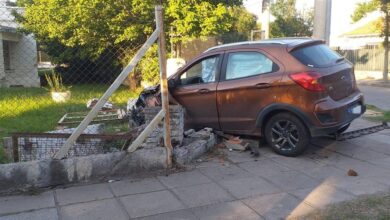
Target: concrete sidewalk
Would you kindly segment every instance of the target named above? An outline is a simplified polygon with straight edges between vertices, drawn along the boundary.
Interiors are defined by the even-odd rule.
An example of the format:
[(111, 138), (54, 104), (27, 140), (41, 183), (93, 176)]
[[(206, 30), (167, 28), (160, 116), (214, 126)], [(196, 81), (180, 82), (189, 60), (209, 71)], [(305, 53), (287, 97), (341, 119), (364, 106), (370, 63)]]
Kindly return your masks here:
[[(302, 156), (295, 158), (289, 158), (277, 155), (265, 147), (260, 148), (261, 155), (258, 159), (252, 158), (248, 152), (226, 152), (227, 159), (216, 159), (196, 164), (187, 171), (166, 176), (159, 176), (141, 179), (126, 179), (115, 182), (72, 187), (52, 190), (33, 196), (16, 196), (0, 197), (0, 219), (51, 219), (107, 219), (111, 220), (130, 219), (280, 219), (297, 217), (330, 204), (352, 199), (360, 195), (390, 190), (390, 129), (378, 133), (344, 142), (337, 142), (327, 139), (316, 140), (311, 148)], [(349, 169), (354, 169), (360, 175), (352, 178), (346, 174)], [(365, 121), (359, 120), (351, 127), (368, 125)]]

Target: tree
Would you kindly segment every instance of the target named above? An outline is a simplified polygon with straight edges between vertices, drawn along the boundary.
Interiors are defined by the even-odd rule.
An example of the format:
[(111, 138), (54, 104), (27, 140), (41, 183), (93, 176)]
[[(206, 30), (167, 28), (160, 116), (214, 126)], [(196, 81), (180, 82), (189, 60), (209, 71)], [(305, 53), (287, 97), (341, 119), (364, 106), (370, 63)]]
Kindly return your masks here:
[[(155, 0), (36, 0), (19, 0), (18, 4), (25, 7), (25, 12), (16, 16), (18, 21), (22, 24), (23, 31), (34, 34), (40, 46), (59, 64), (66, 63), (70, 66), (83, 60), (87, 62), (97, 63), (97, 61), (106, 58), (110, 55), (116, 58), (110, 63), (115, 66), (123, 66), (136, 50), (153, 31), (155, 26), (154, 17), (154, 10)], [(209, 0), (203, 1), (181, 0), (164, 1), (165, 11), (165, 26), (169, 31), (170, 27), (174, 27), (177, 42), (186, 41), (196, 38), (220, 34), (231, 31), (233, 16), (228, 9), (237, 5), (242, 5), (242, 0)]]
[(369, 13), (378, 9), (379, 8), (379, 4), (377, 3), (381, 3), (378, 1), (371, 1), (367, 2), (364, 2), (358, 3), (356, 8), (354, 12), (351, 16), (351, 18), (353, 22), (357, 22), (358, 21), (364, 17)]
[(390, 32), (389, 28), (390, 16), (389, 12), (390, 6), (390, 0), (371, 0), (371, 1), (363, 3), (359, 3), (356, 8), (354, 13), (351, 17), (354, 22), (358, 21), (364, 17), (369, 13), (373, 11), (378, 10), (382, 11), (384, 15), (382, 21), (382, 25), (379, 25), (380, 30), (381, 28), (382, 36), (384, 36), (384, 40), (383, 44), (385, 52), (384, 53), (384, 60), (383, 79), (387, 84), (388, 82), (388, 73), (389, 45), (389, 36)]
[(270, 7), (271, 14), (275, 17), (275, 21), (270, 24), (270, 37), (295, 37), (312, 36), (313, 30), (313, 11), (312, 9), (305, 13), (297, 10), (295, 6), (296, 4), (296, 0), (276, 0)]
[(258, 29), (257, 26), (257, 21), (256, 23), (257, 18), (256, 16), (246, 10), (245, 7), (241, 6), (237, 6), (229, 8), (229, 14), (230, 12), (232, 18), (231, 27), (230, 31), (224, 34), (220, 37), (220, 40), (224, 43), (229, 43), (234, 42), (245, 41), (250, 39), (250, 36), (251, 30)]

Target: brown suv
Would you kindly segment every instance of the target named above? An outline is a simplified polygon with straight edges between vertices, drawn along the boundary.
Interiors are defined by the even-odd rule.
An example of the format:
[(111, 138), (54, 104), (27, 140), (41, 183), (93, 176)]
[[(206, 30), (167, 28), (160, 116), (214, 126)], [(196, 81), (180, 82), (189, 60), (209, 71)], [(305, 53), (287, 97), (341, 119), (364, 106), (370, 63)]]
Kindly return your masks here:
[(209, 49), (190, 62), (170, 78), (169, 82), (171, 95), (186, 109), (187, 126), (195, 128), (209, 127), (229, 133), (247, 135), (264, 136), (267, 142), (277, 153), (288, 156), (295, 156), (301, 153), (308, 145), (311, 137), (344, 132), (353, 120), (363, 114), (365, 110), (362, 93), (357, 88), (352, 64), (325, 45), (323, 41), (306, 38), (288, 38), (261, 41), (236, 43), (217, 46)]

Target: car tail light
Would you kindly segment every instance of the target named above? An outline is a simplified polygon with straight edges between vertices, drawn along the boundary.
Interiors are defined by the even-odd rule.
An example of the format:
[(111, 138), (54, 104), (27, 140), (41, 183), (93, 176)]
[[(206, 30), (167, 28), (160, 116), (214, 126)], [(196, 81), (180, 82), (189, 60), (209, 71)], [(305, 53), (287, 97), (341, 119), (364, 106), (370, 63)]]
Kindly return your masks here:
[(319, 73), (315, 72), (302, 72), (298, 73), (290, 74), (289, 77), (295, 82), (304, 88), (311, 91), (315, 91), (319, 92), (321, 91), (325, 91), (325, 86), (321, 84), (318, 80), (321, 76)]

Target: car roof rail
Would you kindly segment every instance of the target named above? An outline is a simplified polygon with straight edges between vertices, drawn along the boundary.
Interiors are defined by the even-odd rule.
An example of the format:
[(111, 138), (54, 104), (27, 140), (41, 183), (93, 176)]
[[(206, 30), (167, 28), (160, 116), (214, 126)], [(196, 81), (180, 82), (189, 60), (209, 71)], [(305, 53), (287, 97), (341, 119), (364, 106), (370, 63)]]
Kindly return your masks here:
[(203, 52), (204, 53), (206, 53), (216, 49), (220, 49), (222, 48), (236, 46), (245, 45), (264, 44), (272, 44), (285, 45), (297, 40), (309, 40), (312, 38), (306, 37), (287, 37), (283, 38), (276, 38), (263, 40), (253, 41), (247, 41), (232, 43), (224, 44), (215, 46), (208, 49)]

